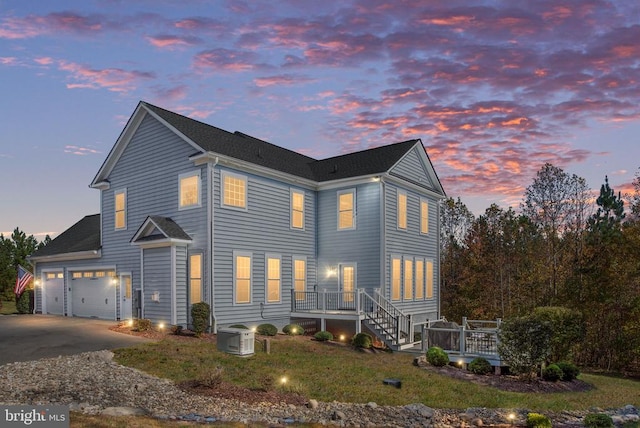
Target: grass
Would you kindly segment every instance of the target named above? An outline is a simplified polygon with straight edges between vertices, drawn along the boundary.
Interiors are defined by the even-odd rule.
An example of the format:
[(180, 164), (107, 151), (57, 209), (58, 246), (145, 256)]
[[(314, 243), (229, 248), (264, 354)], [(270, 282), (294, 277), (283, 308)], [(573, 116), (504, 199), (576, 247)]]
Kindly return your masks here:
[[(444, 376), (413, 366), (411, 355), (402, 353), (366, 353), (355, 351), (350, 347), (317, 342), (299, 338), (285, 338), (271, 341), (271, 354), (259, 352), (247, 359), (219, 352), (213, 343), (198, 340), (178, 342), (170, 339), (115, 351), (117, 362), (134, 367), (157, 376), (168, 378), (177, 382), (196, 378), (218, 366), (223, 367), (224, 380), (250, 388), (260, 388), (269, 376), (277, 386), (281, 377), (285, 376), (289, 379), (286, 388), (318, 400), (363, 403), (373, 401), (380, 405), (401, 405), (418, 402), (437, 408), (463, 408), (474, 407), (503, 408), (524, 408), (541, 411), (584, 410), (594, 407), (606, 408), (623, 406), (629, 404), (640, 406), (640, 382), (591, 374), (581, 374), (580, 379), (594, 385), (594, 389), (586, 392), (543, 394), (512, 393)], [(403, 382), (399, 390), (382, 382), (384, 378), (397, 378)]]
[(1, 304), (0, 313), (1, 315), (5, 315), (16, 314), (17, 312), (15, 300), (11, 300), (7, 301), (2, 299)]

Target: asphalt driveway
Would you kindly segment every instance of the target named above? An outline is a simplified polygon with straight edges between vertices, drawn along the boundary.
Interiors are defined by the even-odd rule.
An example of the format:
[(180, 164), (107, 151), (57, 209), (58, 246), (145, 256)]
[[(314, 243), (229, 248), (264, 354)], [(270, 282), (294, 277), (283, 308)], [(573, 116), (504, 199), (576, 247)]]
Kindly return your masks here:
[(109, 327), (115, 325), (116, 321), (110, 321), (82, 318), (42, 315), (6, 315), (0, 317), (0, 365), (18, 361), (28, 361), (59, 356), (76, 354), (84, 352), (133, 346), (148, 341), (148, 339), (132, 336), (111, 331)]

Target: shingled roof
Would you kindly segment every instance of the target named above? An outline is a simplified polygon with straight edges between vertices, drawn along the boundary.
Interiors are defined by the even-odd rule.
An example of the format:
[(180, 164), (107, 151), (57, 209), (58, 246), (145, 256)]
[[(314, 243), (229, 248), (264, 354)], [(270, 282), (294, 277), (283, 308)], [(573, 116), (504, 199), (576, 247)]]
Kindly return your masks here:
[(384, 173), (402, 158), (420, 140), (414, 139), (399, 143), (364, 150), (322, 160), (317, 160), (237, 131), (232, 133), (164, 109), (145, 102), (140, 103), (196, 144), (205, 152), (212, 152), (228, 156), (303, 178), (320, 182), (353, 177)]
[(91, 252), (100, 250), (101, 246), (100, 231), (100, 213), (86, 216), (59, 235), (48, 244), (42, 248), (34, 252), (29, 258), (33, 259), (43, 258), (65, 254)]

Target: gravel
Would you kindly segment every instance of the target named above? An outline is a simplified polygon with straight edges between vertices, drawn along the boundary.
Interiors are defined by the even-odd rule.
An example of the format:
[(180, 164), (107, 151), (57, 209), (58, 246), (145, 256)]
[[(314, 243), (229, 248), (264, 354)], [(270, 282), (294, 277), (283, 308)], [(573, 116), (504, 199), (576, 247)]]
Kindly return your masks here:
[[(311, 400), (304, 406), (268, 402), (249, 404), (239, 401), (201, 396), (183, 391), (171, 381), (151, 376), (136, 369), (119, 365), (112, 360), (113, 354), (108, 350), (27, 362), (12, 363), (0, 366), (0, 404), (33, 405), (56, 404), (69, 406), (70, 410), (91, 414), (119, 415), (144, 414), (161, 419), (207, 422), (222, 421), (265, 424), (270, 426), (297, 423), (312, 423), (326, 425), (360, 427), (431, 427), (435, 428), (510, 425), (509, 411), (498, 409), (469, 409), (465, 410), (436, 409), (417, 403), (404, 406), (382, 406), (375, 403), (358, 404), (334, 402), (328, 403)], [(582, 419), (587, 412), (564, 412), (552, 415), (553, 426), (582, 426)], [(607, 411), (618, 425), (638, 420), (638, 409), (629, 405), (622, 408)], [(514, 412), (516, 425), (523, 425), (529, 410), (523, 409)], [(589, 409), (595, 412), (603, 409)]]

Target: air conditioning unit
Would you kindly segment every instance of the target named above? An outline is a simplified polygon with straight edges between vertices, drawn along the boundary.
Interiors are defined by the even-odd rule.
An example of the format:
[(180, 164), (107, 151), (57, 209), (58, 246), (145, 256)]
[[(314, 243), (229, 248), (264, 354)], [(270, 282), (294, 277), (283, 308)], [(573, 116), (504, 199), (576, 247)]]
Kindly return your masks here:
[(224, 328), (217, 331), (217, 349), (224, 352), (236, 355), (246, 356), (254, 354), (254, 332), (249, 330), (237, 328)]

